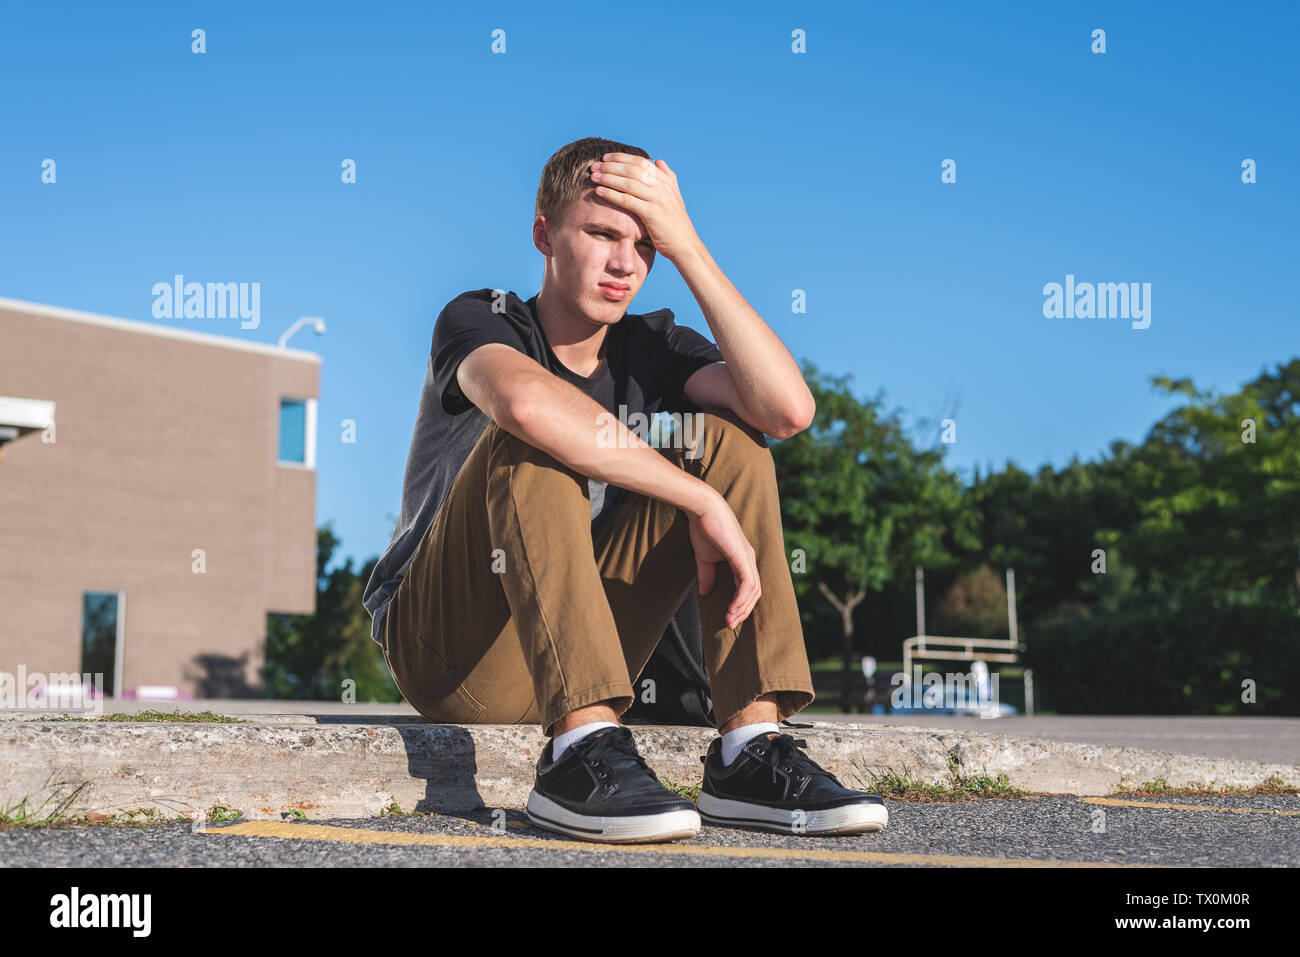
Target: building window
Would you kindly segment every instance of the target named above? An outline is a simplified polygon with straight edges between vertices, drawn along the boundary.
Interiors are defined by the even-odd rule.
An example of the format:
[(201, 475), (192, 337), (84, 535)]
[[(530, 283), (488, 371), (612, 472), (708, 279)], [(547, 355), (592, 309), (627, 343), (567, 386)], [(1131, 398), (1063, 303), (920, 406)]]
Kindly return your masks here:
[(81, 672), (92, 676), (97, 692), (102, 695), (115, 695), (118, 664), (121, 659), (121, 641), (124, 631), (124, 592), (88, 592), (83, 595), (83, 624)]
[(280, 465), (295, 465), (308, 468), (315, 468), (315, 456), (316, 400), (283, 397), (280, 402), (279, 443), (278, 460)]

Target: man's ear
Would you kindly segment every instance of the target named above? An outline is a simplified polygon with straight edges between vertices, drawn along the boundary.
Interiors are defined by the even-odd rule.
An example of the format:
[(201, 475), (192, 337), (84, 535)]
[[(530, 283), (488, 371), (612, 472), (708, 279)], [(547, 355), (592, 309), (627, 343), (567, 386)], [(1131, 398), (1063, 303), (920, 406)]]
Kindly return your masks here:
[(538, 215), (535, 219), (533, 226), (533, 240), (536, 248), (545, 256), (553, 256), (549, 225), (546, 221), (544, 216)]

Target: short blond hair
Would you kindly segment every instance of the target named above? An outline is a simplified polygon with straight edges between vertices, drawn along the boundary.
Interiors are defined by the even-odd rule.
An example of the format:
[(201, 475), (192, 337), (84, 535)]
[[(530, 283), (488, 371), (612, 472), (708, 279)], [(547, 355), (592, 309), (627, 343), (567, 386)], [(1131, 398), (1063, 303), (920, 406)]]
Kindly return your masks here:
[(605, 153), (620, 152), (651, 158), (646, 151), (638, 147), (599, 137), (587, 137), (567, 144), (555, 152), (545, 164), (536, 196), (534, 216), (543, 216), (550, 227), (559, 229), (571, 204), (582, 199), (587, 190), (595, 188), (590, 176), (590, 164), (600, 161)]

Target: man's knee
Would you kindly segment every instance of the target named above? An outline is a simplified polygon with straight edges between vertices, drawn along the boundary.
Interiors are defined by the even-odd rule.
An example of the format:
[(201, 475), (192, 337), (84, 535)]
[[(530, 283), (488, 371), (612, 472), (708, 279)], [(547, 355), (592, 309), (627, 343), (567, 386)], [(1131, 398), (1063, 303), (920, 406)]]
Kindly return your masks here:
[(745, 421), (732, 410), (723, 408), (711, 408), (696, 412), (683, 414), (682, 428), (680, 432), (688, 459), (698, 458), (707, 451), (712, 454), (721, 454), (730, 457), (734, 456), (771, 462), (771, 454), (765, 434)]
[(586, 478), (545, 451), (532, 445), (494, 423), (489, 423), (486, 436), (489, 446), (489, 467), (493, 472), (501, 470), (517, 493), (519, 485), (534, 493), (543, 490), (549, 502), (552, 496), (572, 494), (590, 502), (590, 491)]

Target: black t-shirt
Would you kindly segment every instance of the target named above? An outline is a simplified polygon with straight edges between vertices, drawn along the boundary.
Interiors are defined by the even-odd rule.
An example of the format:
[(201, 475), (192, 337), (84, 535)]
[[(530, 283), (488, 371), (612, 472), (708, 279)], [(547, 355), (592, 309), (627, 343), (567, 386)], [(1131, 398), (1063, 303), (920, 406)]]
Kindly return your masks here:
[[(716, 345), (689, 327), (675, 325), (672, 310), (662, 309), (642, 315), (628, 313), (606, 333), (603, 361), (592, 377), (583, 377), (564, 366), (552, 351), (537, 315), (537, 295), (524, 302), (513, 291), (500, 296), (491, 288), (462, 293), (445, 306), (435, 323), (429, 360), (405, 470), (401, 512), (393, 538), (377, 564), (363, 592), (363, 603), (372, 617), (372, 637), (379, 640), (382, 615), (461, 466), (491, 420), (460, 393), (455, 377), (459, 364), (473, 350), (486, 343), (502, 343), (513, 347), (586, 393), (626, 425), (631, 415), (695, 410), (684, 394), (684, 384), (696, 370), (723, 359)], [(622, 491), (590, 479), (593, 529), (610, 514)]]

